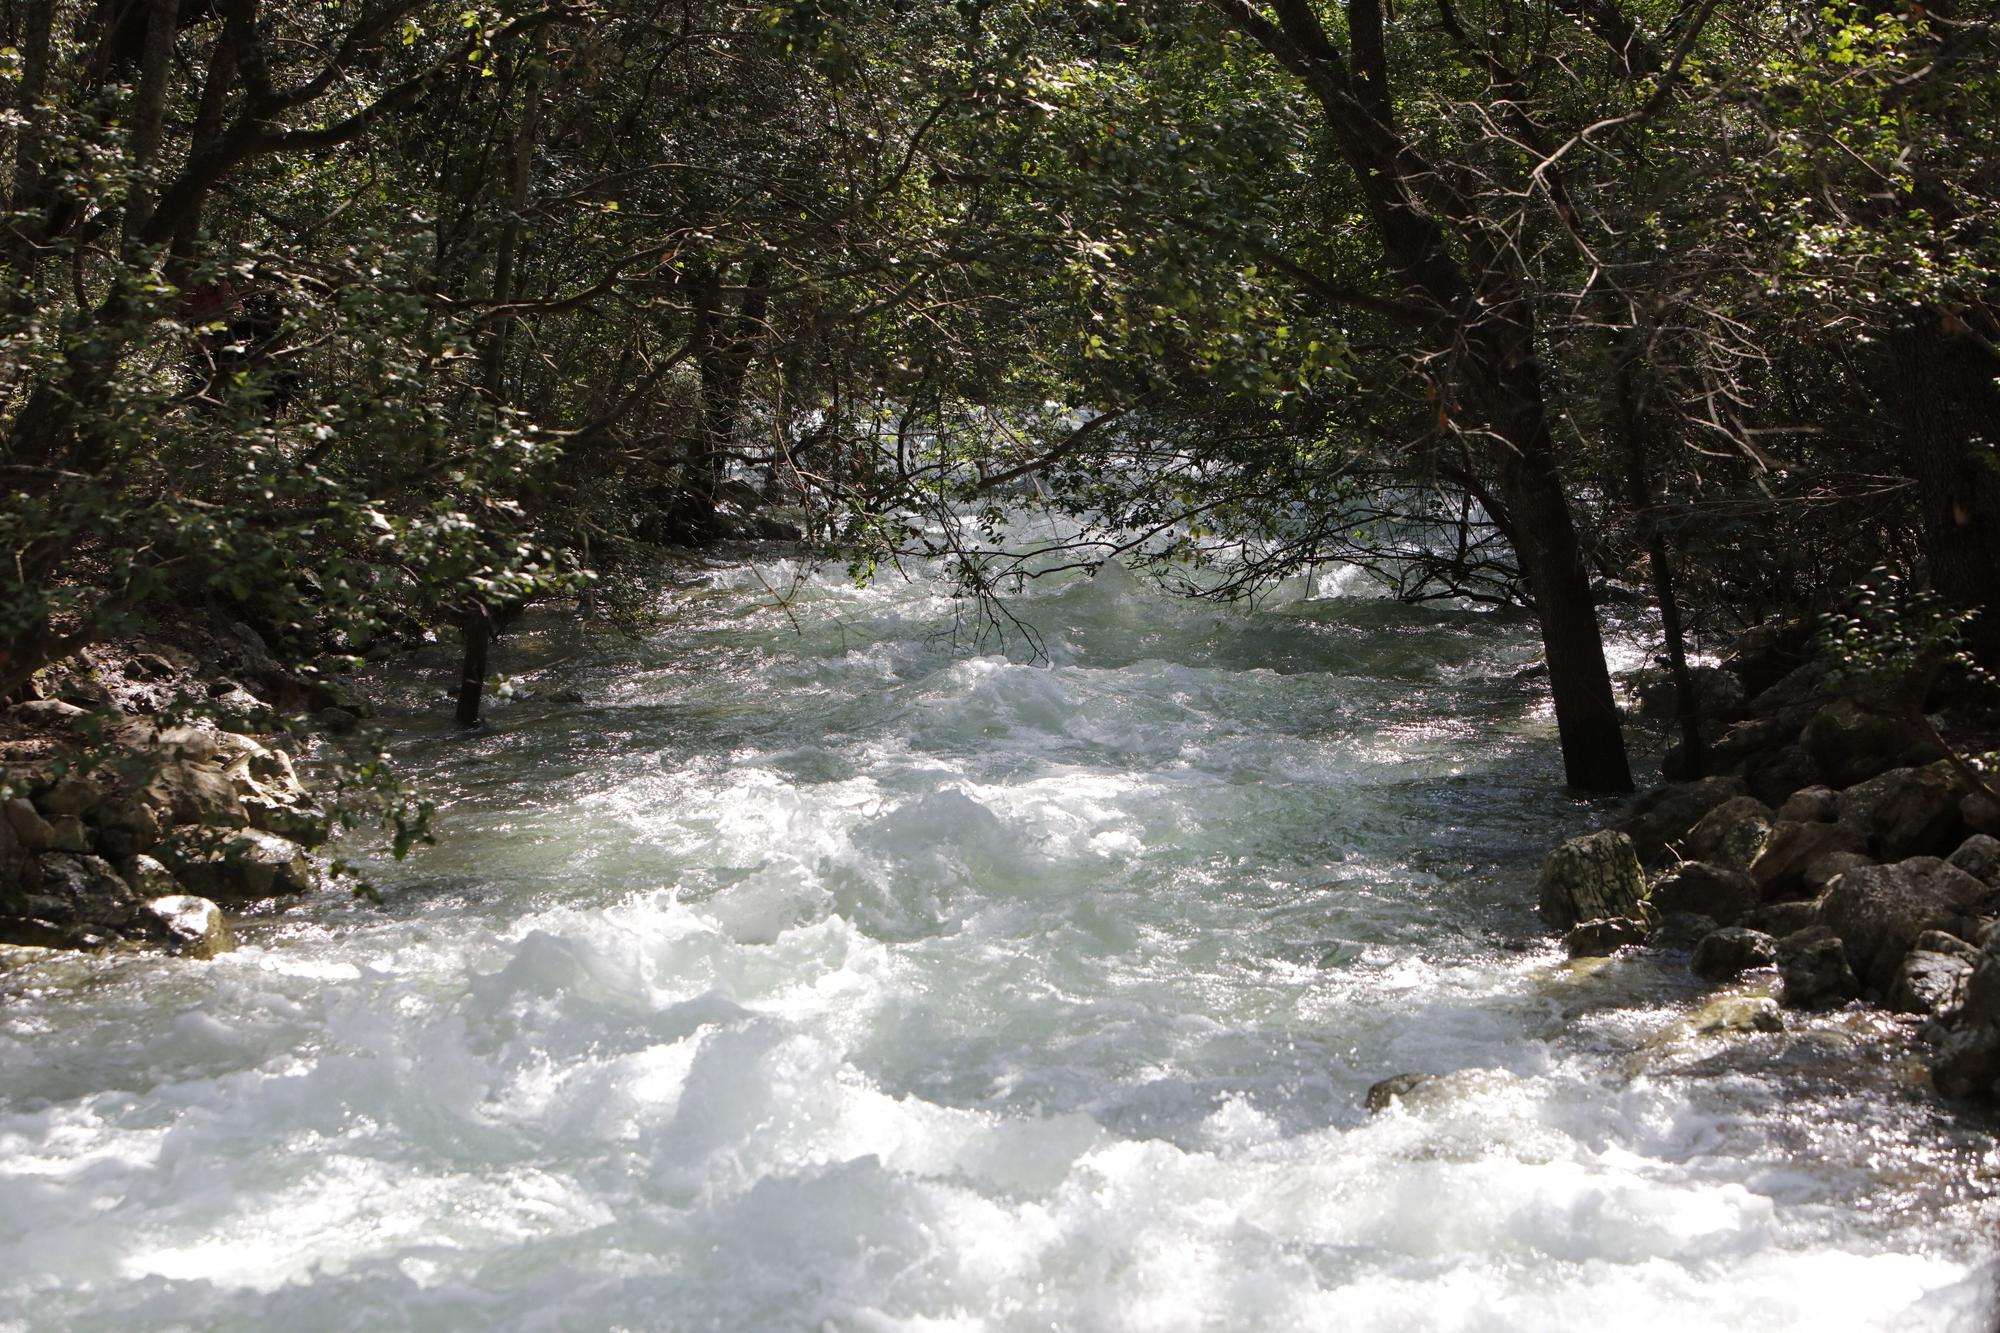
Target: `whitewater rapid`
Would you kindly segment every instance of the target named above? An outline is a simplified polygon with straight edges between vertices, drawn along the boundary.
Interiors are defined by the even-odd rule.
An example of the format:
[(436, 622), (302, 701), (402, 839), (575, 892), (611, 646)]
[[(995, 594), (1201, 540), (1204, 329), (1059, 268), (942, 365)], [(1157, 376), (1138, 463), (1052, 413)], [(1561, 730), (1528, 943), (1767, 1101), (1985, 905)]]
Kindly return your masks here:
[[(960, 609), (941, 579), (852, 584), (767, 563), (718, 565), (663, 596), (664, 625), (638, 641), (535, 618), (495, 656), (528, 696), (496, 707), (488, 732), (463, 738), (438, 717), (444, 656), (385, 681), (382, 702), (405, 770), (440, 798), (439, 845), (397, 865), (356, 839), (383, 905), (322, 894), (243, 929), (244, 949), (211, 962), (53, 956), (0, 971), (0, 1329), (1377, 1330), (1964, 1330), (1994, 1327), (1994, 1140), (1930, 1099), (1903, 1030), (1858, 1013), (1792, 1019), (1786, 1033), (1700, 1034), (1688, 1020), (1702, 998), (1682, 968), (1637, 959), (1573, 968), (1545, 941), (1530, 911), (1536, 858), (1590, 814), (1559, 791), (1545, 700), (1512, 675), (1536, 656), (1524, 626), (1488, 615), (1322, 596), (1248, 610), (1173, 601), (1122, 571), (1028, 585), (1013, 609), (1039, 631), (1045, 659), (950, 631)], [(1372, 1117), (1362, 1101), (1374, 1081), (1408, 1071), (1449, 1075)]]

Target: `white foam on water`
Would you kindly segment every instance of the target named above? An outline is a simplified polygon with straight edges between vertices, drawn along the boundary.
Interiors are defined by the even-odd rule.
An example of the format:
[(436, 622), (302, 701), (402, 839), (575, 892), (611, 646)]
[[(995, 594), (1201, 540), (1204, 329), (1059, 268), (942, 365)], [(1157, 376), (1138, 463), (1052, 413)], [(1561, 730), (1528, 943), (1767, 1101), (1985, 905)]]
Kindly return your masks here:
[[(1993, 1326), (1993, 1142), (1913, 1089), (1898, 1045), (1857, 1045), (1839, 1015), (1731, 1039), (1691, 1031), (1692, 983), (1643, 960), (1572, 972), (1539, 938), (1528, 909), (1534, 853), (1582, 817), (1559, 797), (1532, 696), (1482, 684), (1533, 654), (1519, 630), (1456, 613), (1316, 601), (1266, 614), (1178, 604), (1120, 573), (1034, 590), (1022, 605), (1061, 646), (1044, 667), (933, 638), (950, 598), (937, 588), (806, 583), (790, 623), (754, 605), (765, 577), (716, 570), (702, 608), (652, 646), (647, 664), (574, 668), (600, 712), (522, 711), (474, 742), (412, 728), (407, 760), (448, 794), (444, 845), (404, 866), (377, 865), (385, 909), (324, 900), (215, 961), (53, 959), (0, 979), (0, 1324), (37, 1329), (742, 1329), (1979, 1330)], [(1443, 1074), (1372, 1117), (1361, 1104), (1371, 1082), (1406, 1070)]]

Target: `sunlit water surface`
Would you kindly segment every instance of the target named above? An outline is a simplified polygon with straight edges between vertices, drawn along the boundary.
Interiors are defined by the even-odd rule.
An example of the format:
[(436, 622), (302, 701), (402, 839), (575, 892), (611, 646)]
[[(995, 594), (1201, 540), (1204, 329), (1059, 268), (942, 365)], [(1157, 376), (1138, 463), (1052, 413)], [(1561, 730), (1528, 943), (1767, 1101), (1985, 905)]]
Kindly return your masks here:
[[(1033, 665), (949, 635), (955, 608), (943, 585), (807, 580), (786, 611), (770, 606), (786, 568), (721, 565), (663, 600), (673, 619), (643, 644), (535, 621), (500, 650), (536, 698), (497, 707), (491, 731), (465, 739), (437, 719), (442, 657), (384, 685), (402, 761), (441, 798), (440, 845), (400, 866), (374, 859), (385, 907), (328, 895), (246, 928), (244, 950), (211, 963), (61, 957), (0, 975), (0, 1329), (684, 1329), (1973, 1330), (1993, 1327), (1993, 1142), (1928, 1098), (1901, 1029), (1857, 1014), (1794, 1022), (1786, 1034), (1698, 1035), (1684, 969), (1640, 960), (1572, 970), (1530, 914), (1537, 856), (1590, 815), (1558, 791), (1544, 700), (1510, 675), (1537, 655), (1526, 628), (1489, 616), (1327, 596), (1250, 610), (1173, 602), (1121, 572), (1029, 586), (1014, 608), (1042, 632), (1047, 661)], [(1454, 1074), (1380, 1116), (1363, 1109), (1369, 1084), (1404, 1070)]]

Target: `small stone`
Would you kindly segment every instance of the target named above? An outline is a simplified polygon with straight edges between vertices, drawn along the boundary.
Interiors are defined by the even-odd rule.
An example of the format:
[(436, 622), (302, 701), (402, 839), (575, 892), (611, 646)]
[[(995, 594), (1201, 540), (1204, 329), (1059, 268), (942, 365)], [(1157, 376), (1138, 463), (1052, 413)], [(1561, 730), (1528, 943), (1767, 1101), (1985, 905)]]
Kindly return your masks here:
[(53, 699), (32, 700), (18, 705), (13, 710), (14, 718), (27, 726), (40, 728), (67, 727), (77, 719), (86, 715), (89, 710), (71, 703)]
[(1703, 979), (1715, 982), (1731, 979), (1747, 971), (1772, 965), (1776, 960), (1775, 940), (1764, 933), (1742, 927), (1724, 927), (1709, 934), (1696, 945), (1691, 963), (1692, 970)]
[(1372, 1114), (1381, 1113), (1396, 1101), (1432, 1079), (1433, 1075), (1418, 1073), (1403, 1073), (1378, 1081), (1369, 1088), (1365, 1096), (1365, 1108)]
[(1570, 958), (1609, 957), (1620, 948), (1640, 945), (1646, 941), (1647, 929), (1642, 922), (1628, 918), (1593, 919), (1582, 923), (1563, 935), (1563, 943)]
[(210, 959), (237, 948), (236, 941), (220, 907), (209, 899), (191, 895), (174, 895), (149, 900), (141, 907), (142, 923), (153, 933), (163, 934), (169, 948), (176, 954), (199, 959)]

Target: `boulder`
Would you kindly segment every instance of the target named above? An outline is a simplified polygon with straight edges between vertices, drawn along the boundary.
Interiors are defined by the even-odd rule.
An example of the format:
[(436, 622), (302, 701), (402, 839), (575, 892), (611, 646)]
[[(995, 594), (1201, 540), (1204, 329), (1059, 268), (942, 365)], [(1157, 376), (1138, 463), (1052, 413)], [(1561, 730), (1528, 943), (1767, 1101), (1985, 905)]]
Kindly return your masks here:
[(302, 848), (287, 839), (260, 830), (246, 829), (227, 836), (212, 854), (188, 861), (178, 877), (204, 895), (225, 903), (242, 902), (279, 895), (304, 893), (312, 887), (311, 868)]
[(72, 703), (54, 699), (27, 701), (18, 705), (12, 711), (13, 718), (21, 723), (34, 728), (68, 727), (78, 719), (87, 715), (89, 710)]
[(1839, 793), (1833, 788), (1822, 785), (1813, 785), (1796, 790), (1776, 808), (1775, 817), (1777, 821), (1804, 823), (1831, 822), (1839, 817)]
[(1976, 1099), (1989, 1105), (2000, 1105), (2000, 930), (1988, 936), (1977, 964), (1964, 986), (1961, 1005), (1941, 1020), (1943, 1031), (1932, 1065), (1934, 1086), (1946, 1096)]
[(1795, 729), (1804, 726), (1832, 695), (1831, 680), (1837, 665), (1825, 659), (1815, 658), (1801, 664), (1755, 695), (1748, 704), (1748, 711), (1754, 718), (1767, 719), (1790, 725)]
[(1747, 789), (1740, 779), (1732, 777), (1711, 777), (1693, 782), (1671, 784), (1636, 798), (1628, 805), (1615, 826), (1631, 838), (1638, 854), (1647, 864), (1655, 861), (1668, 846), (1679, 842), (1711, 810), (1732, 798), (1746, 794)]
[(1962, 834), (1961, 795), (1955, 776), (1937, 767), (1891, 769), (1841, 792), (1839, 824), (1865, 834), (1874, 853), (1883, 860), (1894, 861), (1914, 856), (1947, 854), (1958, 845)]
[(210, 703), (217, 725), (226, 731), (239, 734), (268, 732), (275, 723), (275, 713), (269, 705), (240, 686), (233, 685), (221, 694), (212, 698)]
[(1834, 787), (1846, 788), (1894, 768), (1925, 763), (1942, 757), (1936, 745), (1919, 725), (1905, 717), (1871, 710), (1852, 699), (1838, 699), (1818, 710), (1804, 729), (1801, 740), (1819, 770)]
[(85, 854), (91, 850), (88, 831), (82, 820), (74, 816), (62, 816), (49, 821), (52, 849), (59, 852)]
[(109, 928), (128, 923), (138, 903), (128, 884), (109, 863), (96, 856), (64, 852), (51, 852), (38, 857), (39, 893), (26, 914), (57, 922), (81, 922)]
[(2000, 802), (1983, 792), (1971, 792), (1962, 798), (1960, 804), (1961, 816), (1968, 831), (2000, 837)]
[(1817, 905), (1810, 900), (1793, 900), (1765, 904), (1746, 914), (1739, 924), (1764, 932), (1781, 941), (1786, 937), (1817, 924)]
[(1539, 881), (1539, 904), (1542, 915), (1553, 927), (1565, 930), (1583, 921), (1605, 918), (1640, 916), (1646, 888), (1632, 840), (1623, 832), (1604, 830), (1567, 841), (1553, 851), (1544, 864)]
[(1734, 925), (1762, 902), (1762, 896), (1758, 885), (1750, 874), (1696, 860), (1684, 863), (1657, 881), (1650, 892), (1649, 903), (1662, 915), (1695, 914), (1711, 918), (1720, 925)]
[(1606, 918), (1583, 922), (1563, 935), (1563, 943), (1570, 958), (1608, 957), (1622, 947), (1642, 945), (1647, 939), (1647, 928), (1641, 921), (1630, 918)]
[[(1731, 718), (1739, 716), (1746, 699), (1742, 684), (1732, 673), (1713, 667), (1694, 666), (1689, 670), (1700, 715), (1706, 718)], [(1662, 668), (1639, 673), (1633, 684), (1640, 716), (1653, 722), (1676, 719), (1679, 709), (1679, 690), (1672, 673)]]
[(1769, 837), (1748, 870), (1762, 898), (1777, 900), (1799, 896), (1808, 891), (1807, 870), (1830, 853), (1843, 852), (1859, 856), (1867, 852), (1867, 837), (1856, 829), (1833, 823), (1780, 820), (1772, 824)]
[(1898, 966), (1925, 930), (1943, 930), (1956, 935), (1976, 927), (1970, 924), (1988, 908), (1994, 892), (1977, 879), (1935, 857), (1917, 857), (1891, 865), (1865, 866), (1850, 870), (1832, 883), (1819, 901), (1819, 920), (1842, 940), (1853, 967), (1864, 986), (1881, 995), (1894, 984)]
[(1777, 750), (1751, 757), (1743, 766), (1742, 772), (1751, 795), (1771, 806), (1783, 803), (1795, 790), (1820, 782), (1820, 771), (1802, 746), (1790, 745)]
[(1897, 1012), (1934, 1016), (1958, 1007), (1974, 966), (1963, 957), (1914, 948), (1899, 964), (1895, 978), (1885, 997), (1886, 1006)]
[(1798, 726), (1766, 718), (1754, 719), (1736, 722), (1707, 747), (1707, 761), (1713, 769), (1724, 771), (1739, 770), (1755, 758), (1782, 750), (1794, 744), (1798, 734)]
[(180, 882), (166, 866), (151, 856), (141, 854), (133, 858), (124, 875), (136, 895), (143, 899), (178, 896), (183, 892)]
[(149, 900), (141, 906), (139, 913), (141, 928), (178, 955), (208, 960), (236, 949), (236, 941), (220, 907), (210, 899), (189, 895), (174, 895)]
[(1790, 1007), (1807, 1008), (1843, 1003), (1858, 994), (1859, 986), (1841, 940), (1825, 926), (1813, 925), (1780, 938), (1777, 942), (1776, 951), (1784, 1003)]
[(1871, 858), (1863, 854), (1842, 850), (1833, 850), (1820, 855), (1806, 865), (1803, 876), (1807, 891), (1816, 894), (1849, 870), (1874, 863)]
[(1370, 1087), (1365, 1095), (1365, 1107), (1373, 1115), (1388, 1109), (1393, 1103), (1432, 1080), (1436, 1076), (1420, 1073), (1403, 1073), (1378, 1081)]
[(2000, 839), (1991, 835), (1975, 833), (1964, 840), (1948, 859), (1949, 863), (1992, 887), (2000, 888)]
[(34, 801), (37, 808), (50, 819), (85, 816), (105, 799), (105, 790), (100, 783), (74, 776), (65, 776), (37, 795)]
[(1711, 863), (1729, 869), (1747, 871), (1764, 847), (1771, 831), (1771, 811), (1764, 803), (1750, 796), (1739, 796), (1726, 801), (1709, 811), (1686, 836), (1683, 850), (1688, 859)]
[(1713, 918), (1692, 913), (1669, 913), (1664, 915), (1648, 937), (1649, 946), (1656, 949), (1683, 952), (1690, 951), (1704, 938), (1718, 929), (1719, 925)]
[(34, 853), (55, 850), (56, 834), (54, 829), (26, 798), (14, 797), (0, 804), (0, 816), (4, 816), (13, 835), (27, 852)]
[(1775, 941), (1764, 933), (1742, 927), (1723, 927), (1704, 937), (1695, 947), (1690, 967), (1699, 976), (1712, 982), (1726, 981), (1750, 970), (1773, 965), (1776, 960)]
[(162, 816), (162, 822), (177, 825), (199, 825), (238, 828), (244, 827), (248, 819), (236, 787), (221, 765), (210, 760), (173, 760), (162, 766), (145, 788), (142, 799)]
[(112, 859), (123, 860), (147, 851), (156, 844), (162, 831), (158, 817), (150, 806), (134, 797), (112, 797), (92, 811), (91, 817), (96, 827), (96, 841), (103, 854)]

